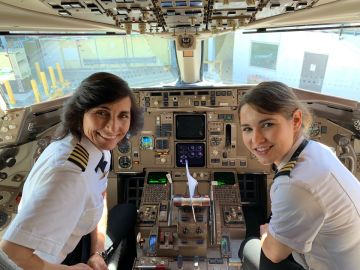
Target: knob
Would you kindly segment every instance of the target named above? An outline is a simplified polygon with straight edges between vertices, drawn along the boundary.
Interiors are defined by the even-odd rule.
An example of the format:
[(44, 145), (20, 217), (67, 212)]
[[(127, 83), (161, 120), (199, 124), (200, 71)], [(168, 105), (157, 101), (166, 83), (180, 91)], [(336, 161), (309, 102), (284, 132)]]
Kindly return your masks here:
[(16, 161), (17, 160), (13, 157), (9, 157), (5, 162), (8, 167), (11, 167), (15, 165)]
[(13, 157), (9, 157), (5, 162), (6, 164), (9, 168), (15, 165), (16, 161), (17, 160)]
[(17, 182), (19, 182), (23, 180), (23, 176), (19, 174), (15, 174), (12, 178), (12, 181)]
[(3, 180), (7, 179), (8, 176), (6, 172), (0, 172), (0, 179)]

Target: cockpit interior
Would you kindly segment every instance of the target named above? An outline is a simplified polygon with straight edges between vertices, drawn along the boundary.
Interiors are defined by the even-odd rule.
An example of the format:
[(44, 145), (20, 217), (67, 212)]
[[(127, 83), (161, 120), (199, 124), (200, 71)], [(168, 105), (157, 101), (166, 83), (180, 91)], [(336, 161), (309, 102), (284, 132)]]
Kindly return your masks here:
[[(110, 207), (123, 202), (135, 204), (138, 210), (137, 231), (137, 256), (132, 269), (156, 269), (159, 264), (169, 269), (242, 269), (238, 251), (241, 241), (247, 236), (259, 236), (259, 225), (265, 222), (270, 213), (269, 191), (274, 175), (271, 166), (261, 165), (246, 148), (242, 140), (237, 108), (242, 97), (252, 86), (263, 81), (279, 80), (292, 87), (297, 95), (311, 110), (314, 119), (308, 137), (330, 147), (349, 170), (360, 180), (360, 9), (360, 1), (356, 0), (30, 0), (0, 0), (0, 238), (16, 214), (24, 183), (35, 161), (52, 140), (52, 136), (60, 124), (60, 117), (63, 105), (84, 78), (95, 72), (104, 71), (114, 73), (128, 82), (144, 115), (144, 128), (138, 135), (126, 137), (113, 151), (107, 198)], [(198, 181), (194, 197), (190, 200), (185, 159), (188, 163), (189, 174)]]

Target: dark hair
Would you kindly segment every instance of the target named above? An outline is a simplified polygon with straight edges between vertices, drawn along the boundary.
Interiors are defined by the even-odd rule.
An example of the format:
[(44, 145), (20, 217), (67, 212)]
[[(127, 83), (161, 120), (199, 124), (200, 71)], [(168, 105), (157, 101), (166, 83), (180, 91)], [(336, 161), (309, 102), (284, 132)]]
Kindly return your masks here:
[(109, 103), (128, 97), (131, 99), (131, 119), (129, 131), (130, 135), (135, 135), (143, 128), (143, 114), (136, 102), (133, 94), (126, 81), (113, 74), (104, 72), (99, 72), (91, 75), (83, 80), (80, 85), (71, 97), (67, 101), (64, 105), (61, 117), (62, 122), (59, 130), (56, 135), (56, 139), (62, 139), (70, 133), (80, 141), (83, 131), (83, 118), (85, 113), (90, 109), (98, 106), (102, 104)]
[(246, 104), (248, 104), (256, 110), (261, 113), (272, 114), (279, 113), (285, 117), (285, 118), (290, 119), (297, 108), (302, 111), (303, 124), (302, 128), (304, 133), (306, 134), (312, 122), (312, 118), (311, 114), (309, 110), (297, 97), (292, 89), (283, 83), (275, 81), (269, 81), (267, 82), (261, 82), (256, 86), (251, 89), (242, 96), (239, 104), (238, 113), (240, 116), (240, 111), (242, 107)]

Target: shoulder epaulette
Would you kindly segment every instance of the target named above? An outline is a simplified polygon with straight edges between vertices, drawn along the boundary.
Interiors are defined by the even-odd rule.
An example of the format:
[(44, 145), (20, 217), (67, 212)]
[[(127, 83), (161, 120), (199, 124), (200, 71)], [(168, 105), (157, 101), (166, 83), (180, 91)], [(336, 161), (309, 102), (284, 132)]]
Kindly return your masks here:
[(290, 176), (290, 173), (295, 166), (297, 161), (298, 160), (294, 160), (289, 162), (278, 171), (277, 172), (274, 177), (275, 178), (279, 176), (284, 175)]
[(81, 168), (82, 171), (85, 171), (88, 161), (89, 157), (89, 154), (85, 148), (78, 143), (79, 144), (76, 144), (73, 150), (70, 155), (69, 154), (68, 160), (72, 162)]
[(290, 176), (291, 171), (292, 171), (296, 164), (299, 156), (308, 143), (308, 140), (304, 139), (302, 142), (293, 154), (288, 163), (283, 166), (280, 170), (275, 173), (274, 178), (274, 179), (279, 176), (286, 175), (286, 176)]

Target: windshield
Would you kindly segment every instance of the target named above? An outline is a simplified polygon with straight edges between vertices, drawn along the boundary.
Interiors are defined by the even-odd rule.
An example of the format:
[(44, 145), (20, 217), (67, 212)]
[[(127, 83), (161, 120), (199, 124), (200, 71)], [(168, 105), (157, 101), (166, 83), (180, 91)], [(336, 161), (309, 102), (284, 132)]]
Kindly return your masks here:
[(339, 97), (360, 101), (359, 91), (360, 87), (360, 28), (343, 30), (339, 29), (333, 30), (312, 30), (291, 32), (255, 33), (248, 34), (236, 32), (208, 39), (205, 43), (204, 79), (216, 83), (220, 82), (224, 84), (256, 84), (262, 81), (277, 80), (294, 87)]
[(172, 40), (157, 37), (141, 35), (121, 36), (74, 35), (70, 36), (57, 34), (59, 35), (16, 35), (0, 36), (0, 71), (1, 91), (6, 100), (8, 108), (22, 107), (63, 96), (74, 91), (81, 81), (86, 77), (95, 72), (104, 71), (111, 72), (118, 75), (127, 81), (131, 87), (151, 87), (176, 82), (178, 74)]
[[(87, 35), (83, 34), (71, 35), (17, 35), (0, 35), (0, 90), (5, 103), (1, 107), (12, 108), (22, 107), (63, 96), (74, 91), (82, 79), (95, 72), (106, 71), (119, 75), (129, 83), (130, 87), (143, 88), (171, 85), (180, 86), (179, 74), (174, 40), (157, 36), (139, 35)], [(290, 32), (258, 33), (247, 34), (238, 31), (211, 37), (204, 41), (202, 56), (202, 85), (230, 85), (253, 84), (268, 80), (279, 80), (293, 87), (360, 101), (359, 91), (360, 85), (360, 32), (358, 28), (344, 30), (321, 30)]]

